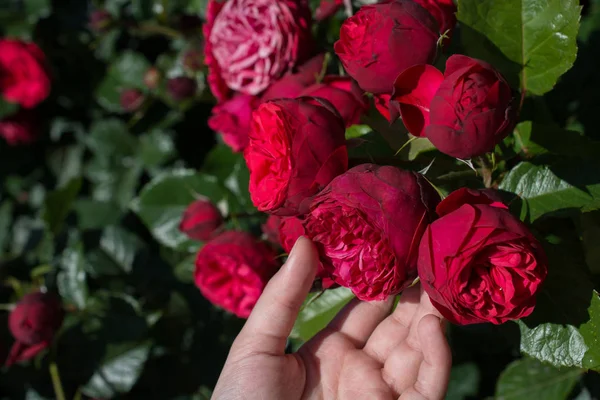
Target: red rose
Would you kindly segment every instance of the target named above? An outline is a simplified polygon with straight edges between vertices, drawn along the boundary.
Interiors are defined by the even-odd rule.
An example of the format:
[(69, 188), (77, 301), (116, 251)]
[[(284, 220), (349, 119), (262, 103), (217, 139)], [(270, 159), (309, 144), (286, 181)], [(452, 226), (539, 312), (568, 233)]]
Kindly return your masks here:
[(439, 196), (427, 180), (417, 173), (404, 171), (394, 167), (364, 164), (353, 168), (333, 180), (312, 202), (304, 223), (307, 236), (314, 241), (319, 251), (324, 268), (331, 278), (340, 285), (349, 288), (360, 300), (383, 300), (402, 291), (417, 277), (417, 253), (419, 241), (433, 213), (433, 209), (439, 200)]
[(390, 109), (399, 111), (406, 126), (413, 135), (427, 137), (442, 152), (454, 157), (465, 159), (493, 150), (494, 146), (507, 136), (514, 126), (516, 114), (511, 89), (500, 73), (487, 63), (462, 55), (453, 55), (447, 61), (444, 75), (432, 66), (417, 65), (410, 68), (401, 74), (396, 81)]
[(5, 366), (9, 366), (16, 362), (30, 359), (49, 346), (56, 332), (61, 326), (64, 314), (60, 300), (55, 295), (47, 293), (36, 292), (25, 295), (17, 304), (14, 310), (10, 313), (8, 324), (11, 332), (16, 341), (13, 345), (6, 361)]
[(323, 71), (325, 59), (325, 55), (323, 53), (314, 57), (299, 67), (296, 73), (289, 73), (285, 75), (280, 79), (272, 84), (263, 94), (261, 97), (262, 102), (270, 100), (282, 98), (296, 98), (307, 87), (316, 83), (317, 79)]
[(223, 223), (223, 218), (218, 208), (213, 203), (208, 200), (200, 199), (190, 204), (185, 211), (180, 222), (179, 230), (184, 233), (190, 238), (202, 241), (208, 241), (213, 234)]
[(253, 113), (248, 146), (245, 150), (244, 155), (250, 174), (249, 190), (253, 203), (259, 210), (282, 216), (300, 215), (307, 207), (310, 198), (324, 187), (336, 176), (347, 170), (348, 160), (343, 121), (329, 103), (315, 98), (303, 97), (295, 99), (285, 99), (275, 100), (264, 103)]
[(315, 12), (315, 20), (320, 21), (326, 19), (332, 16), (340, 9), (341, 9), (344, 4), (344, 0), (321, 0)]
[(377, 110), (386, 120), (391, 121), (390, 112), (389, 110), (390, 106), (390, 102), (391, 94), (381, 94), (373, 96), (374, 102), (375, 107)]
[(362, 115), (368, 111), (369, 105), (366, 97), (364, 93), (352, 79), (348, 77), (334, 76), (326, 76), (321, 83), (309, 87), (302, 92), (299, 96), (309, 96), (321, 98), (329, 101), (339, 112), (347, 127), (358, 124)]
[(10, 102), (18, 103), (25, 108), (32, 108), (42, 101), (47, 98), (50, 92), (50, 79), (46, 67), (46, 58), (44, 54), (36, 44), (23, 42), (18, 40), (8, 39), (0, 39), (0, 91), (5, 99)]
[(274, 251), (267, 245), (258, 241), (247, 232), (229, 231), (223, 233), (205, 244), (198, 254), (196, 259), (195, 282), (202, 293), (209, 301), (243, 318), (247, 318), (271, 276), (276, 272), (278, 265)]
[(127, 89), (121, 92), (120, 99), (120, 104), (124, 111), (129, 112), (133, 112), (139, 109), (143, 103), (145, 98), (143, 94), (139, 90), (135, 89)]
[(311, 45), (311, 22), (310, 11), (305, 0), (228, 0), (223, 3), (211, 0), (207, 13), (207, 22), (205, 26), (205, 61), (209, 68), (209, 85), (216, 98), (221, 101), (227, 98), (231, 90), (251, 95), (256, 95), (265, 90), (268, 86), (305, 57)]
[(9, 145), (28, 144), (33, 142), (38, 138), (39, 130), (36, 121), (36, 117), (33, 112), (26, 110), (20, 110), (15, 114), (0, 120), (0, 134), (6, 141)]
[(452, 193), (437, 206), (439, 218), (428, 227), (420, 243), (418, 269), (423, 287), (430, 297), (433, 305), (451, 322), (462, 325), (487, 322), (498, 324), (528, 316), (535, 307), (535, 296), (547, 273), (547, 260), (540, 244), (523, 224), (510, 214), (506, 207), (487, 191), (479, 191), (462, 188)]
[(242, 151), (248, 144), (248, 134), (250, 127), (252, 112), (259, 104), (259, 99), (254, 96), (240, 94), (213, 107), (211, 116), (208, 121), (208, 124), (211, 129), (221, 134), (224, 141), (233, 151), (238, 152)]
[(274, 215), (269, 215), (266, 222), (261, 226), (262, 231), (265, 236), (266, 240), (278, 248), (280, 245), (280, 238), (279, 229), (281, 222), (282, 218)]
[(432, 63), (437, 52), (438, 30), (437, 23), (428, 11), (411, 0), (396, 0), (383, 3), (363, 6), (356, 14), (345, 21), (340, 29), (340, 39), (335, 43), (334, 48), (348, 74), (356, 80), (363, 90), (377, 94), (391, 92), (394, 81), (399, 74), (412, 65)]
[(453, 0), (413, 0), (426, 9), (434, 17), (438, 24), (440, 35), (445, 34), (449, 38), (444, 40), (444, 45), (448, 44), (454, 28), (457, 22), (455, 14), (458, 10), (454, 4)]
[(196, 94), (197, 86), (196, 82), (193, 78), (183, 77), (178, 77), (172, 78), (167, 81), (167, 90), (172, 99), (176, 101), (181, 101), (186, 100), (192, 98)]

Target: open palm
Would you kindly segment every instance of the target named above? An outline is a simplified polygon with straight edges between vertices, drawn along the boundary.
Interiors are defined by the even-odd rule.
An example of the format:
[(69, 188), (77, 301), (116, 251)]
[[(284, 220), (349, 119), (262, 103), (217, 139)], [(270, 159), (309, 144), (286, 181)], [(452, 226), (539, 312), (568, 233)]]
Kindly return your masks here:
[(293, 354), (284, 353), (287, 338), (314, 277), (318, 261), (313, 244), (307, 238), (300, 238), (285, 265), (269, 283), (242, 331), (234, 343), (213, 395), (213, 399), (328, 399), (442, 399), (446, 391), (451, 362), (450, 351), (444, 335), (440, 315), (431, 304), (427, 295), (416, 287), (405, 290), (397, 307), (392, 314), (393, 299), (383, 302), (362, 302), (354, 300), (344, 308), (328, 326)]

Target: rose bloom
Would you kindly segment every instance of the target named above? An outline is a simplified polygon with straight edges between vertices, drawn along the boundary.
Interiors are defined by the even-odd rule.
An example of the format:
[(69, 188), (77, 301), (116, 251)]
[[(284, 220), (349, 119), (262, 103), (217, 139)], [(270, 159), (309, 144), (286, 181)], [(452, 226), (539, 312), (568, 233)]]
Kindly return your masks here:
[(356, 14), (345, 21), (340, 29), (340, 39), (335, 43), (334, 48), (348, 74), (354, 78), (363, 90), (377, 94), (391, 92), (396, 77), (411, 65), (432, 63), (437, 53), (438, 30), (437, 23), (428, 11), (411, 0), (396, 0), (388, 2), (363, 6)]
[(15, 340), (5, 364), (7, 367), (14, 363), (32, 358), (49, 346), (56, 332), (60, 327), (63, 321), (64, 313), (60, 300), (55, 295), (48, 293), (35, 292), (25, 295), (11, 312), (9, 316), (9, 328)]
[(298, 97), (303, 90), (316, 83), (318, 78), (322, 72), (324, 67), (325, 57), (324, 53), (320, 53), (300, 66), (292, 73), (287, 74), (269, 86), (269, 87), (261, 96), (261, 101), (265, 102), (269, 100), (284, 98), (293, 98)]
[(211, 201), (203, 199), (199, 199), (189, 205), (185, 211), (180, 222), (179, 229), (182, 232), (192, 239), (203, 241), (209, 240), (216, 230), (222, 226), (223, 222), (223, 218), (219, 210)]
[(256, 95), (263, 91), (271, 84), (305, 57), (311, 47), (311, 20), (310, 11), (306, 2), (301, 0), (228, 0), (222, 3), (210, 0), (207, 12), (207, 22), (204, 29), (206, 39), (205, 50), (205, 61), (209, 69), (208, 83), (215, 97), (220, 101), (229, 97), (231, 90), (250, 95)]
[(390, 107), (390, 111), (398, 110), (408, 130), (414, 135), (427, 137), (441, 152), (457, 158), (466, 159), (483, 154), (491, 150), (512, 131), (516, 119), (516, 115), (511, 88), (499, 72), (486, 62), (461, 55), (453, 55), (447, 61), (444, 75), (432, 66), (422, 65), (413, 66), (397, 77)]
[(275, 100), (264, 103), (253, 113), (248, 146), (243, 153), (250, 172), (249, 192), (254, 205), (261, 211), (282, 216), (301, 215), (307, 207), (311, 197), (327, 185), (335, 177), (347, 170), (348, 156), (345, 140), (345, 130), (343, 121), (331, 104), (325, 101), (308, 97), (302, 97), (295, 99), (285, 99)]
[(364, 93), (350, 77), (334, 76), (325, 76), (321, 83), (310, 86), (303, 91), (299, 96), (309, 96), (321, 98), (329, 101), (339, 112), (347, 127), (358, 124), (362, 115), (368, 111), (369, 105), (366, 97)]
[(413, 0), (426, 9), (434, 17), (438, 24), (440, 35), (445, 34), (448, 38), (443, 41), (444, 45), (447, 45), (457, 22), (455, 14), (458, 10), (454, 4), (453, 0)]
[(508, 211), (507, 207), (486, 191), (479, 191), (462, 188), (452, 193), (438, 205), (437, 212), (440, 218), (429, 226), (420, 243), (418, 269), (423, 287), (440, 313), (451, 322), (462, 325), (487, 322), (498, 324), (530, 315), (535, 306), (535, 296), (547, 274), (547, 260), (541, 245), (524, 225)]
[(247, 318), (271, 276), (276, 272), (279, 266), (275, 252), (266, 244), (258, 241), (247, 232), (235, 231), (229, 231), (223, 233), (206, 243), (197, 255), (195, 273), (195, 282), (202, 293), (209, 301), (242, 318)]
[(23, 108), (32, 108), (47, 98), (50, 92), (50, 80), (46, 65), (46, 57), (39, 47), (33, 43), (29, 43), (18, 40), (4, 38), (0, 40), (0, 92), (5, 99), (9, 102), (20, 104)]
[(377, 110), (387, 121), (391, 121), (390, 112), (389, 110), (390, 106), (390, 102), (391, 94), (381, 94), (373, 96), (374, 105)]
[(39, 135), (39, 129), (37, 121), (37, 117), (33, 111), (23, 109), (14, 114), (0, 120), (0, 136), (4, 138), (9, 145), (13, 146), (23, 144), (29, 144), (35, 142)]
[(257, 97), (248, 95), (239, 94), (232, 98), (216, 105), (212, 110), (212, 114), (207, 123), (211, 129), (221, 134), (223, 140), (233, 151), (238, 152), (242, 151), (248, 145), (248, 135), (250, 128), (250, 123), (253, 110), (257, 107), (260, 101)]
[(133, 89), (129, 88), (131, 89), (126, 89), (121, 92), (120, 99), (120, 103), (123, 110), (127, 112), (133, 112), (139, 109), (143, 103), (145, 99), (144, 95), (137, 89)]
[(372, 164), (364, 164), (353, 168), (336, 178), (314, 198), (304, 222), (305, 234), (313, 240), (319, 250), (321, 261), (330, 278), (338, 284), (348, 288), (361, 300), (383, 300), (392, 295), (396, 295), (413, 282), (417, 275), (417, 252), (420, 239), (432, 217), (434, 208), (439, 201), (439, 196), (426, 179), (419, 174), (388, 166), (380, 166)]

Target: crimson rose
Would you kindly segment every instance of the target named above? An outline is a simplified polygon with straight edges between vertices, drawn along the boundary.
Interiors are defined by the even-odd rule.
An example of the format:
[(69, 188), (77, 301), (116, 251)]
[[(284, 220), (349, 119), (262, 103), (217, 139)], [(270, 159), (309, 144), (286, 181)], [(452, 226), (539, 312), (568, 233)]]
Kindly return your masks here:
[(457, 10), (456, 6), (454, 4), (453, 0), (413, 0), (427, 10), (434, 17), (438, 24), (440, 35), (445, 34), (448, 38), (443, 41), (444, 45), (448, 43), (456, 24), (456, 18), (455, 14)]
[(249, 190), (253, 203), (259, 210), (282, 216), (300, 215), (308, 206), (309, 199), (329, 183), (335, 177), (347, 170), (348, 162), (344, 124), (339, 115), (328, 102), (310, 97), (302, 97), (295, 99), (280, 99), (264, 103), (253, 113), (248, 146), (243, 153), (250, 172)]
[(547, 274), (547, 260), (540, 244), (524, 225), (508, 211), (506, 207), (487, 191), (479, 191), (462, 188), (452, 193), (437, 206), (439, 218), (428, 227), (420, 243), (418, 268), (421, 281), (433, 304), (445, 318), (454, 323), (462, 325), (487, 322), (498, 324), (528, 316), (534, 310), (535, 296)]
[(209, 240), (213, 234), (223, 223), (223, 218), (218, 208), (213, 203), (208, 200), (200, 199), (190, 204), (185, 211), (180, 222), (179, 230), (184, 233), (190, 238), (203, 241)]
[(32, 108), (45, 99), (46, 99), (50, 92), (50, 79), (46, 67), (46, 57), (39, 47), (35, 44), (12, 39), (0, 39), (0, 92), (7, 101), (20, 104), (23, 108)]
[(210, 0), (207, 12), (207, 21), (204, 30), (206, 40), (205, 49), (205, 61), (209, 69), (208, 83), (215, 97), (220, 101), (229, 97), (231, 90), (250, 95), (256, 95), (265, 90), (268, 86), (305, 57), (312, 46), (310, 33), (311, 21), (310, 11), (306, 2), (302, 0), (229, 0), (222, 2)]
[(56, 332), (62, 324), (64, 313), (60, 300), (55, 295), (48, 293), (35, 292), (25, 295), (17, 304), (15, 308), (9, 315), (9, 328), (16, 341), (13, 345), (5, 364), (7, 367), (14, 363), (32, 358), (49, 346)]
[(454, 157), (465, 159), (480, 155), (489, 151), (510, 133), (514, 125), (516, 115), (511, 88), (499, 72), (486, 62), (461, 55), (453, 55), (447, 61), (444, 75), (434, 67), (427, 65), (417, 65), (408, 69), (398, 76), (394, 86), (394, 92), (390, 106), (392, 112), (399, 112), (408, 130), (416, 136), (426, 136), (442, 152)]
[(250, 127), (252, 112), (259, 104), (259, 99), (254, 96), (239, 94), (229, 100), (224, 101), (213, 107), (211, 116), (208, 121), (208, 124), (211, 129), (221, 134), (224, 142), (236, 152), (242, 151), (248, 145), (248, 134)]
[(335, 43), (334, 48), (348, 74), (354, 78), (363, 90), (377, 94), (391, 92), (394, 81), (399, 74), (412, 65), (432, 63), (436, 55), (438, 36), (439, 38), (437, 23), (430, 13), (412, 0), (394, 0), (377, 4), (363, 6), (356, 14), (345, 21), (340, 29), (340, 39)]
[(307, 236), (313, 240), (319, 250), (321, 261), (330, 278), (340, 285), (349, 288), (360, 300), (382, 300), (401, 291), (413, 282), (417, 275), (417, 253), (419, 241), (432, 216), (434, 207), (439, 201), (439, 196), (430, 184), (419, 174), (398, 169), (394, 167), (365, 164), (353, 168), (333, 180), (312, 202), (304, 223)]
[(195, 283), (206, 298), (213, 303), (243, 318), (247, 318), (271, 276), (276, 272), (278, 265), (274, 251), (264, 243), (258, 241), (248, 233), (239, 231), (229, 231), (223, 233), (206, 243), (196, 256)]
[(296, 73), (289, 73), (285, 75), (280, 79), (272, 84), (263, 94), (261, 97), (262, 102), (270, 100), (282, 98), (296, 98), (307, 87), (316, 83), (318, 77), (324, 68), (325, 56), (323, 53), (312, 58), (297, 68)]

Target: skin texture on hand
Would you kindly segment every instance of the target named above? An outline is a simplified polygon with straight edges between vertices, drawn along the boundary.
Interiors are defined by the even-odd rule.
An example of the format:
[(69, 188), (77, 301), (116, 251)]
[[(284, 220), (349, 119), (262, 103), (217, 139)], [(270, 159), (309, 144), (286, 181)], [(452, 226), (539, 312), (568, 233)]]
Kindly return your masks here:
[(368, 399), (435, 400), (444, 398), (451, 368), (451, 353), (444, 334), (444, 326), (440, 315), (431, 304), (427, 295), (417, 286), (405, 290), (396, 309), (392, 313), (393, 297), (384, 302), (361, 302), (355, 299), (348, 304), (328, 326), (293, 354), (284, 354), (287, 338), (314, 278), (318, 263), (317, 251), (310, 240), (302, 236), (296, 243), (286, 263), (268, 284), (244, 327), (234, 342), (212, 397), (216, 400), (323, 399)]

